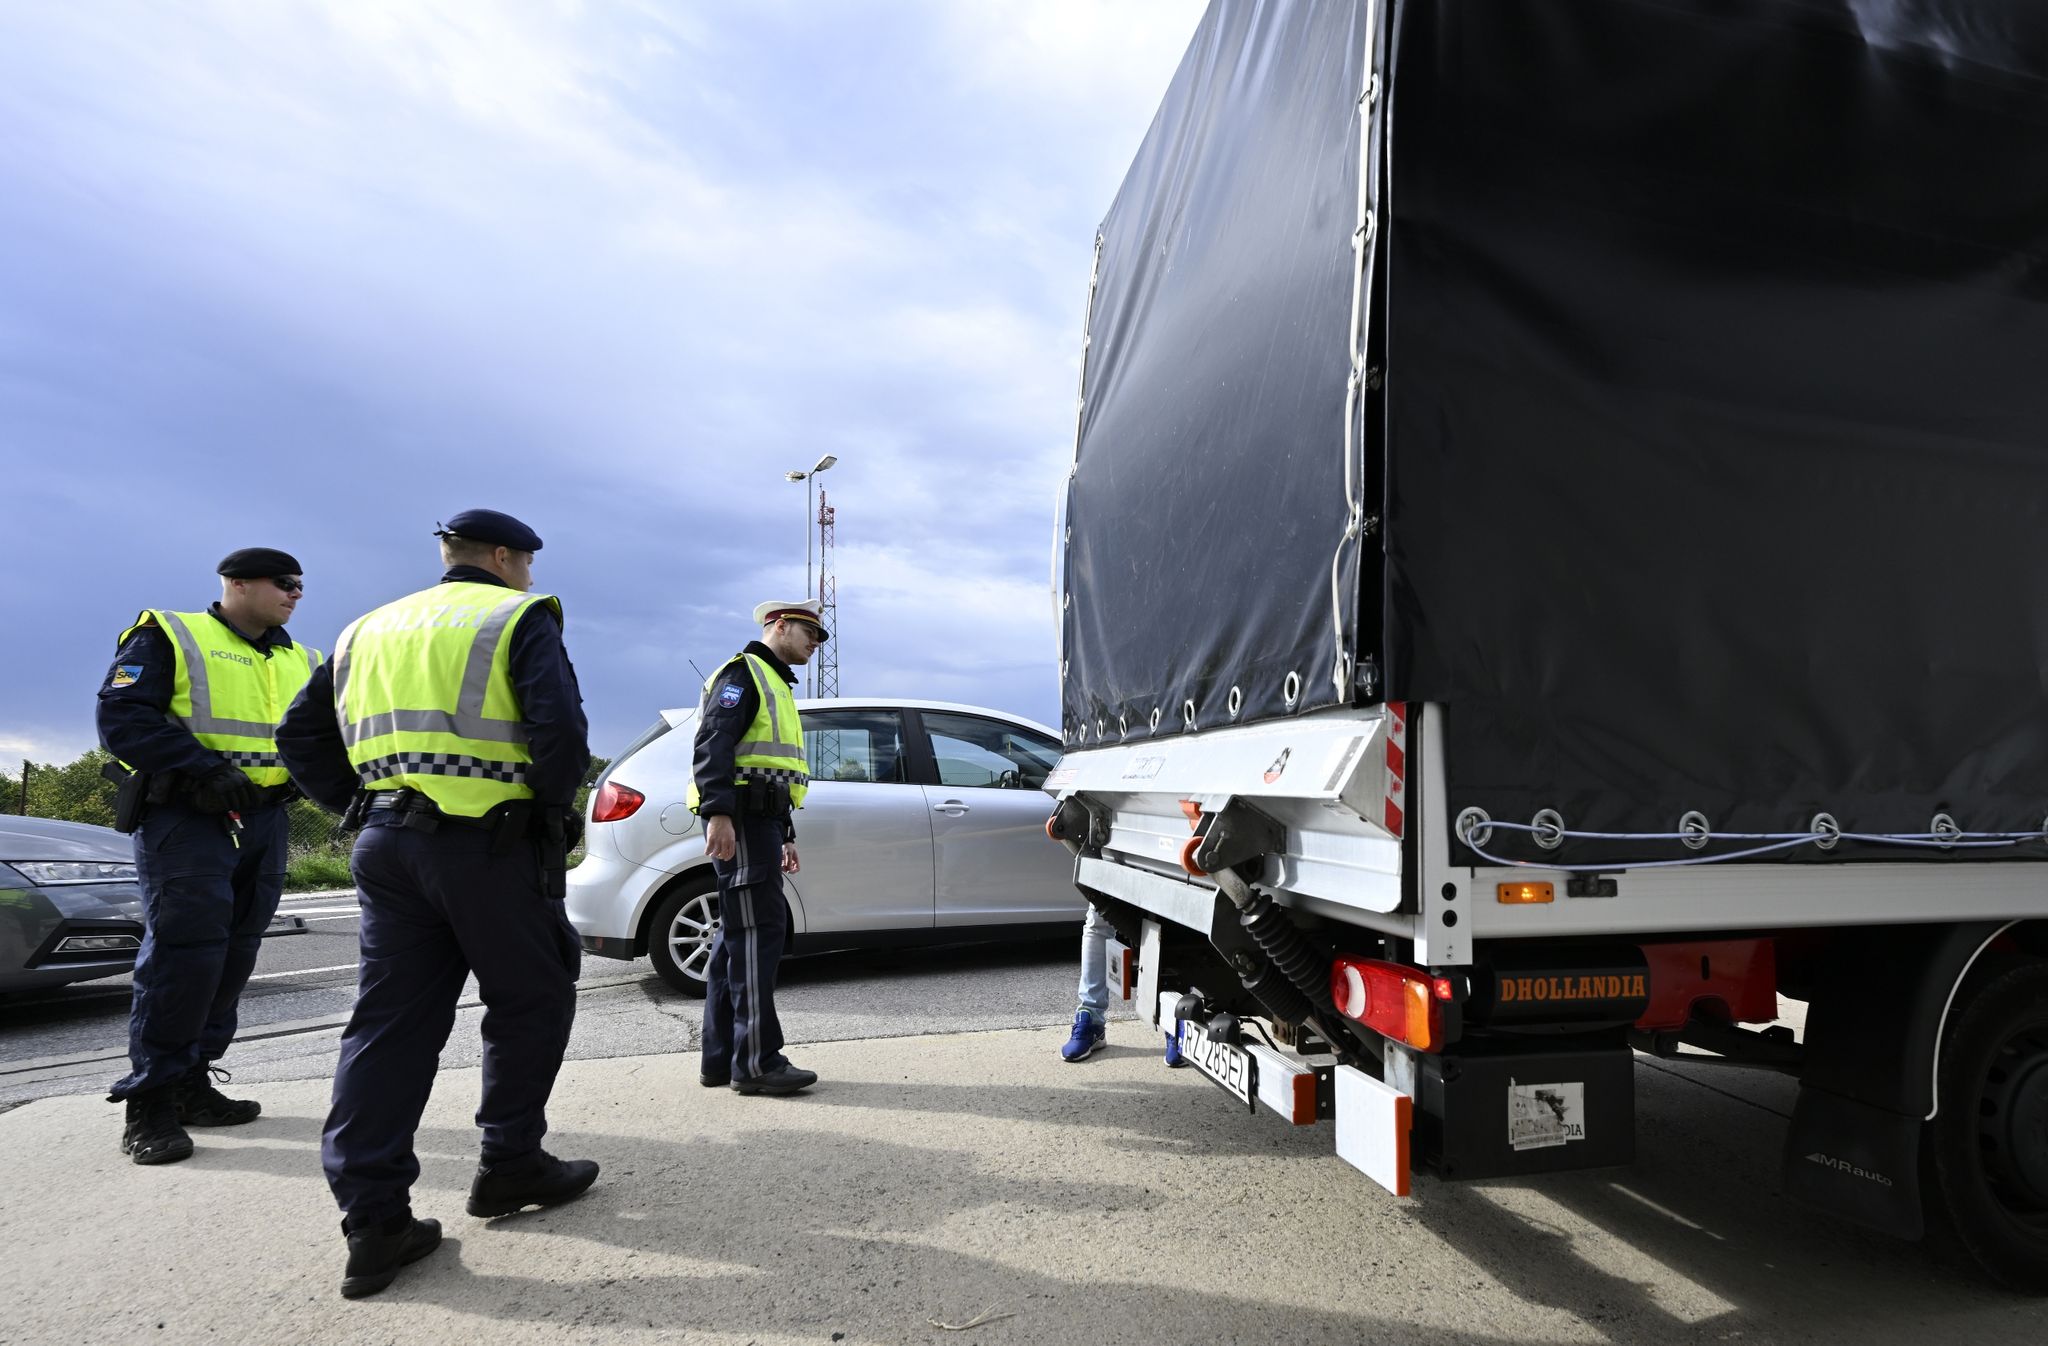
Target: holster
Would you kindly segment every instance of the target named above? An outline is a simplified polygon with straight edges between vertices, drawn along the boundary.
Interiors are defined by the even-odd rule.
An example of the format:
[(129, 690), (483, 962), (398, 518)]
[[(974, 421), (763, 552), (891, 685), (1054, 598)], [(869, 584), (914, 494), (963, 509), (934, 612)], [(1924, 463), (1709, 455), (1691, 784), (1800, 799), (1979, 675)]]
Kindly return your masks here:
[(359, 831), (367, 820), (373, 799), (372, 793), (366, 790), (358, 790), (352, 797), (347, 807), (342, 814), (337, 830), (339, 835), (350, 835)]
[(130, 771), (117, 762), (109, 761), (102, 766), (102, 776), (117, 785), (114, 809), (114, 829), (125, 834), (133, 834), (139, 827), (147, 807), (153, 777), (148, 773)]
[(736, 784), (740, 812), (749, 816), (786, 817), (792, 808), (790, 788), (787, 783), (773, 780), (749, 780)]
[(537, 807), (528, 800), (501, 806), (503, 832), (494, 831), (493, 848), (503, 854), (510, 846), (523, 842), (537, 848), (544, 895), (553, 901), (566, 898), (566, 839), (564, 818), (558, 809)]

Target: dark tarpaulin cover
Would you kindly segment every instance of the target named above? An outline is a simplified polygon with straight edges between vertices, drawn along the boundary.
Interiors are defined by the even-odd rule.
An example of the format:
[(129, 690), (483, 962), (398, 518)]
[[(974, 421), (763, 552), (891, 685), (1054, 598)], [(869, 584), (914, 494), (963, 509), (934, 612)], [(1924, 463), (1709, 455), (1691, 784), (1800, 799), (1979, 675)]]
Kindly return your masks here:
[[(1240, 689), (1239, 722), (1310, 709), (1338, 700), (1335, 669), (1356, 641), (1359, 544), (1348, 543), (1344, 439), (1358, 198), (1359, 113), (1366, 41), (1363, 3), (1266, 2), (1214, 4), (1204, 18), (1102, 228), (1076, 468), (1068, 502), (1063, 621), (1063, 729), (1070, 746), (1131, 737), (1183, 732), (1186, 701), (1203, 729), (1230, 722), (1230, 690)], [(1296, 704), (1284, 700), (1290, 671), (1300, 678)]]
[[(1406, 0), (1395, 12), (1388, 225), (1386, 647), (1392, 696), (1448, 703), (1450, 804), (1521, 822), (1553, 807), (1571, 829), (1669, 831), (1694, 808), (1718, 831), (1801, 830), (1822, 809), (1856, 832), (1924, 832), (1940, 810), (1971, 831), (2038, 829), (2048, 808), (2048, 263), (2048, 5), (2030, 0)], [(1594, 862), (1677, 847), (1583, 843), (1549, 854), (1496, 832), (1493, 852)], [(1844, 846), (1830, 858), (1902, 858), (1899, 850)], [(1776, 859), (1826, 859), (1809, 846)]]

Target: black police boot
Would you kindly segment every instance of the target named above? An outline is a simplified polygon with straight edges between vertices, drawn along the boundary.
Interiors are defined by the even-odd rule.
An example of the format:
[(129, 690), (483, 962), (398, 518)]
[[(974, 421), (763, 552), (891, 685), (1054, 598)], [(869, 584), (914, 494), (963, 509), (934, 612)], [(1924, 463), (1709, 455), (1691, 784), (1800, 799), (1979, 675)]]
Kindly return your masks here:
[(194, 1150), (193, 1142), (179, 1122), (172, 1086), (164, 1086), (126, 1098), (126, 1122), (120, 1149), (138, 1165), (154, 1165), (178, 1162), (190, 1157)]
[(259, 1101), (229, 1099), (213, 1084), (216, 1077), (223, 1083), (231, 1083), (232, 1076), (223, 1069), (202, 1062), (172, 1086), (179, 1121), (187, 1126), (216, 1127), (241, 1125), (255, 1120), (262, 1113)]
[(541, 1150), (529, 1157), (478, 1166), (466, 1208), (469, 1214), (483, 1219), (512, 1214), (530, 1206), (547, 1207), (570, 1202), (589, 1188), (599, 1174), (599, 1164), (588, 1160), (562, 1161)]
[(402, 1267), (426, 1257), (440, 1244), (442, 1235), (439, 1223), (433, 1219), (415, 1220), (408, 1212), (362, 1230), (351, 1230), (349, 1221), (344, 1220), (343, 1229), (348, 1244), (348, 1256), (341, 1291), (344, 1298), (357, 1299), (378, 1293), (393, 1283)]
[(732, 1089), (739, 1094), (787, 1095), (796, 1093), (816, 1083), (818, 1077), (815, 1072), (797, 1067), (784, 1060), (772, 1069), (755, 1076), (734, 1078), (731, 1082)]

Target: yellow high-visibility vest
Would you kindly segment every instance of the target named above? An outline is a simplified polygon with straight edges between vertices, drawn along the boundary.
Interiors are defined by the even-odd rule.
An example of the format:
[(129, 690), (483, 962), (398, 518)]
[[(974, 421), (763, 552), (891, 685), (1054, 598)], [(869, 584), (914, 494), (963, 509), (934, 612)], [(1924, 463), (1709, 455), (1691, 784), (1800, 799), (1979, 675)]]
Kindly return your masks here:
[(121, 644), (151, 620), (165, 633), (174, 652), (175, 682), (169, 717), (192, 734), (201, 744), (222, 754), (260, 786), (287, 784), (289, 777), (277, 752), (275, 735), (284, 713), (323, 659), (320, 651), (299, 643), (275, 647), (267, 658), (243, 636), (211, 612), (145, 610), (120, 637)]
[(337, 718), (349, 759), (363, 787), (372, 791), (416, 790), (450, 815), (478, 818), (500, 803), (534, 797), (526, 775), (532, 759), (521, 709), (509, 672), (511, 636), (518, 623), (541, 604), (560, 617), (559, 600), (486, 583), (448, 581), (378, 608), (352, 622), (336, 643), (334, 678)]
[[(736, 662), (749, 670), (759, 694), (759, 707), (735, 752), (735, 785), (758, 779), (787, 782), (793, 807), (802, 807), (810, 778), (804, 748), (802, 727), (791, 686), (759, 657), (742, 652), (705, 682), (699, 717), (722, 676)], [(687, 792), (687, 806), (695, 813), (702, 799), (694, 776)]]

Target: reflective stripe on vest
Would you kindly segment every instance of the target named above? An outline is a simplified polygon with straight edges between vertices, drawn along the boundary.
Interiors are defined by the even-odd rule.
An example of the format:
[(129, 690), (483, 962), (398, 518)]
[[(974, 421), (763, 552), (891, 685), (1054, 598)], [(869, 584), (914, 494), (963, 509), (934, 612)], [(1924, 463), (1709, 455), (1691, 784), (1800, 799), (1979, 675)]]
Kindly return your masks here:
[(122, 643), (150, 620), (168, 637), (174, 656), (174, 691), (168, 717), (192, 734), (200, 744), (219, 753), (261, 786), (283, 785), (290, 779), (275, 746), (276, 728), (288, 706), (323, 660), (320, 651), (300, 644), (274, 647), (267, 658), (236, 630), (210, 612), (193, 613), (149, 609), (120, 637)]
[(529, 740), (509, 673), (510, 636), (522, 616), (538, 603), (561, 610), (556, 599), (483, 583), (452, 582), (415, 593), (364, 615), (343, 632), (334, 659), (337, 718), (348, 756), (366, 790), (415, 789), (449, 814), (477, 818), (503, 802), (534, 797), (528, 782)]
[[(792, 807), (802, 807), (810, 778), (804, 749), (802, 724), (790, 685), (758, 656), (743, 653), (723, 666), (706, 681), (700, 705), (700, 720), (719, 681), (734, 664), (744, 664), (755, 684), (759, 703), (755, 716), (735, 750), (735, 785), (756, 779), (789, 784)], [(687, 806), (694, 812), (702, 799), (694, 777), (687, 793)]]

